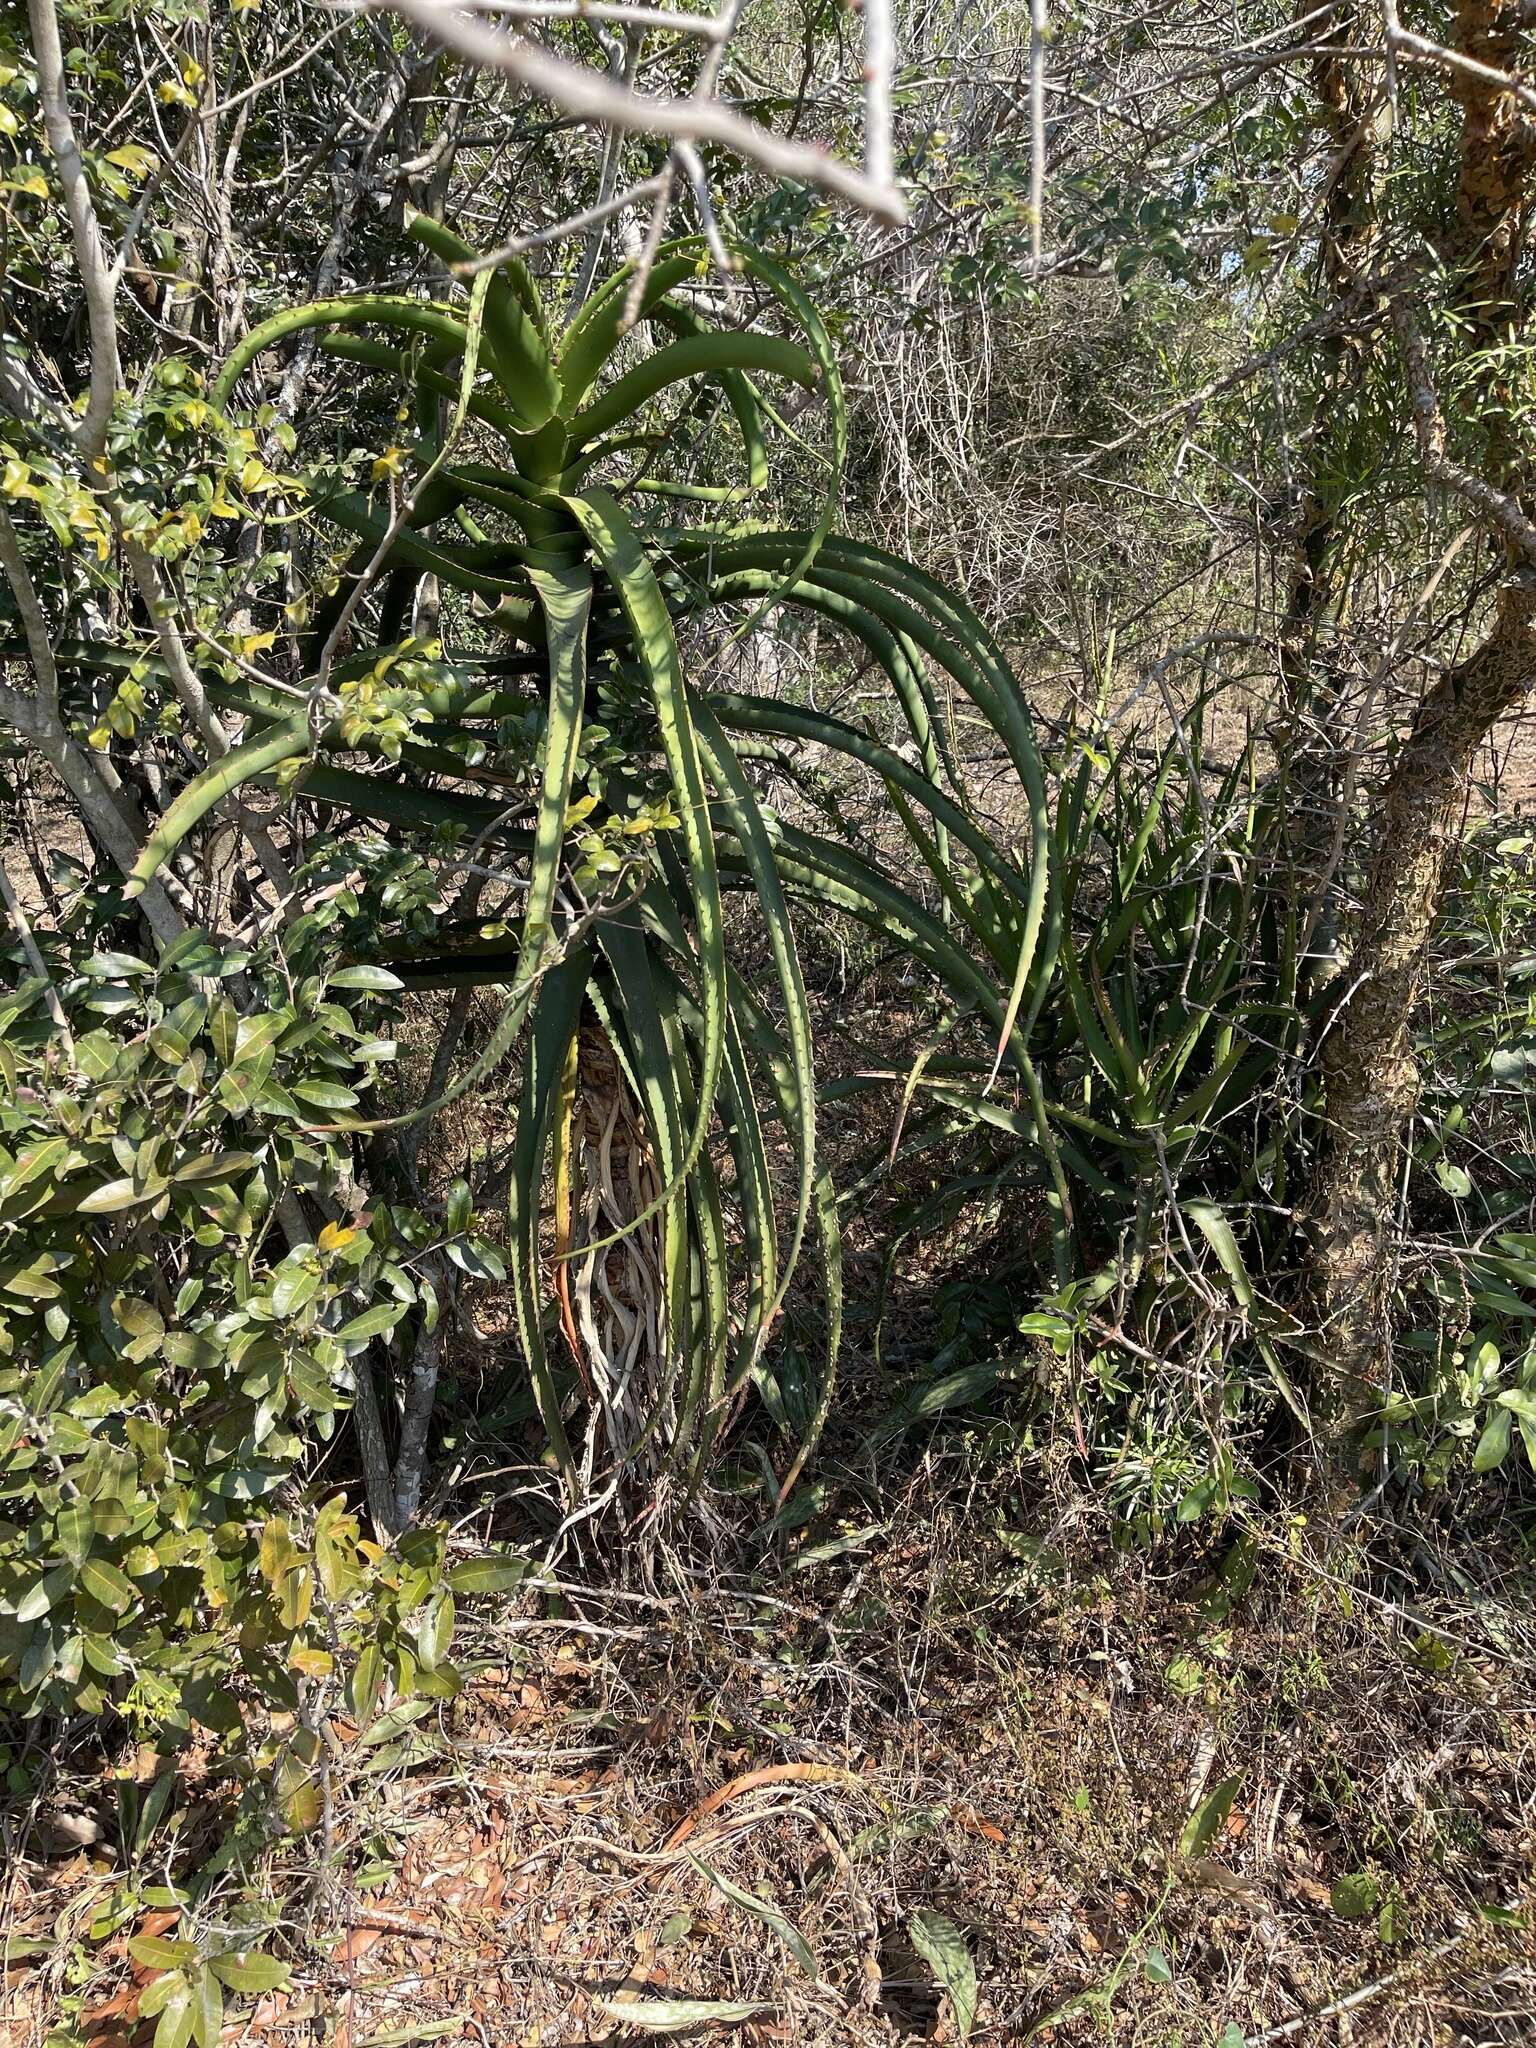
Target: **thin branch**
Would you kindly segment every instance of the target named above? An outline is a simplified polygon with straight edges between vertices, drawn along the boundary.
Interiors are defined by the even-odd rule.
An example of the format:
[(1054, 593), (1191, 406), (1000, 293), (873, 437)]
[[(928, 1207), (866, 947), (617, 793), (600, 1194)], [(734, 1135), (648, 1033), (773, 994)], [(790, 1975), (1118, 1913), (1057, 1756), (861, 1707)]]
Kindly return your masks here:
[[(607, 203), (613, 195), (624, 143), (618, 130), (610, 129), (605, 136), (600, 168), (595, 218), (589, 230), (571, 297), (571, 318), (590, 294), (605, 241), (609, 216)], [(644, 38), (632, 27), (622, 39), (606, 36), (600, 28), (594, 31), (607, 56), (610, 76), (631, 90)]]
[(469, 278), (484, 270), (497, 268), (508, 260), (601, 225), (618, 213), (656, 195), (671, 182), (664, 171), (654, 175), (579, 213), (570, 216), (548, 228), (521, 237), (477, 258), (450, 266), (454, 275)]
[(518, 21), (580, 20), (637, 29), (689, 34), (716, 41), (722, 34), (719, 17), (693, 15), (669, 9), (627, 4), (615, 4), (615, 0), (474, 0), (478, 10)]
[(17, 933), (23, 952), (34, 975), (43, 980), (46, 1005), (59, 1036), (67, 1058), (73, 1065), (75, 1054), (73, 1037), (56, 988), (45, 961), (37, 945), (29, 922), (0, 859), (0, 898)]
[(20, 616), (37, 685), (37, 716), (43, 724), (59, 723), (59, 686), (51, 630), (21, 550), (19, 537), (6, 507), (0, 503), (0, 565), (11, 588)]
[[(1333, 312), (1305, 323), (1275, 346), (1250, 357), (1232, 369), (1210, 379), (1195, 392), (1133, 422), (1125, 431), (1107, 442), (1097, 444), (1090, 453), (1068, 466), (1069, 476), (1091, 469), (1098, 460), (1157, 428), (1195, 411), (1209, 400), (1269, 368), (1314, 341), (1359, 331), (1380, 319), (1380, 310), (1369, 303), (1362, 285), (1360, 296), (1363, 309), (1358, 318), (1343, 317)], [(1004, 452), (1011, 452), (1024, 443), (1021, 439), (1005, 444)]]
[[(672, 201), (677, 172), (681, 168), (689, 178), (699, 199), (701, 218), (708, 232), (714, 223), (701, 163), (694, 152), (692, 168), (683, 158), (676, 144), (669, 154), (627, 295), (621, 321), (621, 332), (627, 333), (639, 318), (647, 282), (662, 241)], [(690, 95), (690, 105), (713, 105), (729, 40), (749, 0), (723, 0), (717, 15), (721, 35), (703, 60)], [(720, 241), (716, 230), (712, 253)]]
[(114, 287), (69, 110), (63, 56), (54, 0), (27, 0), (46, 131), (65, 197), (75, 256), (86, 305), (90, 342), (90, 380), (87, 410), (79, 431), (81, 443), (89, 460), (99, 458), (105, 446), (107, 427), (121, 379), (114, 298)]
[(1029, 216), (1032, 272), (1037, 278), (1041, 272), (1043, 257), (1043, 215), (1046, 165), (1045, 80), (1045, 56), (1047, 23), (1046, 0), (1030, 0), (1029, 93), (1030, 117), (1030, 161)]
[(693, 193), (706, 243), (712, 259), (728, 282), (734, 281), (735, 266), (718, 227), (710, 197), (704, 165), (697, 151), (690, 142), (679, 140), (674, 145), (673, 154), (683, 170)]
[(680, 99), (632, 92), (587, 69), (550, 54), (523, 39), (499, 33), (442, 0), (388, 0), (391, 8), (434, 35), (468, 61), (502, 71), (578, 118), (607, 125), (625, 132), (662, 134), (670, 138), (717, 143), (780, 178), (811, 184), (843, 199), (877, 219), (900, 225), (907, 219), (906, 199), (894, 185), (878, 185), (861, 171), (819, 147), (780, 137), (712, 99)]
[[(124, 549), (133, 577), (148, 610), (175, 693), (192, 720), (211, 760), (220, 760), (231, 751), (231, 740), (209, 702), (175, 619), (172, 598), (157, 561), (144, 548), (124, 537)], [(280, 904), (292, 895), (293, 879), (290, 868), (263, 825), (238, 805), (233, 807), (236, 819)]]
[(1388, 19), (1386, 46), (1389, 59), (1394, 55), (1407, 61), (1431, 68), (1459, 72), (1512, 97), (1528, 108), (1536, 111), (1536, 90), (1519, 78), (1402, 28), (1393, 12)]
[(1527, 569), (1536, 569), (1536, 529), (1515, 497), (1460, 466), (1445, 452), (1446, 428), (1435, 388), (1427, 348), (1404, 298), (1392, 298), (1388, 312), (1403, 361), (1411, 411), (1425, 474), (1469, 503), (1502, 532), (1508, 544)]

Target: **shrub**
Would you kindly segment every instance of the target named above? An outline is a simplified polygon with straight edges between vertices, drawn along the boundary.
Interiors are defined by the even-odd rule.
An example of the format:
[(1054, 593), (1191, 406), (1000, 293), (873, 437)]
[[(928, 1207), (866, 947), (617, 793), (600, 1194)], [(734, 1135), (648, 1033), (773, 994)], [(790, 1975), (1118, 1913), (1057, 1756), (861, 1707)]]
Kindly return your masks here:
[[(154, 963), (124, 952), (96, 952), (55, 969), (67, 1038), (48, 1012), (44, 979), (13, 980), (0, 1004), (0, 1707), (28, 1716), (118, 1709), (142, 1734), (185, 1735), (193, 1722), (237, 1739), (245, 1700), (297, 1712), (313, 1682), (346, 1673), (356, 1711), (367, 1714), (383, 1683), (441, 1694), (455, 1685), (445, 1654), (454, 1621), (440, 1531), (417, 1530), (394, 1552), (367, 1539), (341, 1497), (316, 1488), (315, 1466), (350, 1402), (371, 1341), (423, 1301), (422, 1260), (442, 1239), (409, 1213), (340, 1213), (310, 1236), (298, 1197), (336, 1209), (350, 1184), (343, 1137), (324, 1131), (366, 1098), (395, 1049), (374, 1031), (376, 971), (289, 975), (281, 953), (232, 953), (193, 930)], [(302, 1763), (283, 1793), (299, 1819), (307, 1801)]]

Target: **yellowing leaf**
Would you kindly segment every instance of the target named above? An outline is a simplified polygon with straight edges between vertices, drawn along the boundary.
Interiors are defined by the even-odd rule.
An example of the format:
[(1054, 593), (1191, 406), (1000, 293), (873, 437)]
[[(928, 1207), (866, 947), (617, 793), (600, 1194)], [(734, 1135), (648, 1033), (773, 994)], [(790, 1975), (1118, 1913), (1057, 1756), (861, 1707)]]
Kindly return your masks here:
[(135, 178), (144, 178), (154, 168), (158, 160), (154, 153), (137, 144), (130, 144), (109, 152), (104, 161), (122, 169)]

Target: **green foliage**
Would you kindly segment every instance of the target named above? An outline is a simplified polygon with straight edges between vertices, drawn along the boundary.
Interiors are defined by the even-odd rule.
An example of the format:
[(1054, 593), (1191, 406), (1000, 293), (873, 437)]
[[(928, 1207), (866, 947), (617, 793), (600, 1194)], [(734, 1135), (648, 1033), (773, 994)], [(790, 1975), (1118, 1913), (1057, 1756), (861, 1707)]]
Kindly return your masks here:
[(348, 1120), (393, 1048), (354, 1013), (377, 1004), (366, 974), (288, 975), (282, 955), (252, 958), (190, 932), (154, 963), (114, 950), (59, 961), (57, 990), (74, 1035), (68, 1049), (47, 1014), (38, 978), (15, 984), (0, 1004), (0, 1704), (25, 1715), (118, 1710), (145, 1736), (185, 1737), (195, 1723), (238, 1742), (244, 1701), (296, 1711), (312, 1682), (347, 1674), (361, 1713), (382, 1684), (440, 1694), (456, 1684), (444, 1657), (453, 1622), (440, 1533), (417, 1531), (393, 1554), (366, 1540), (339, 1495), (319, 1503), (305, 1479), (314, 1451), (332, 1439), (374, 1338), (414, 1308), (436, 1313), (412, 1238), (441, 1247), (407, 1211), (332, 1222), (290, 1244), (280, 1226), (296, 1195), (346, 1186), (348, 1157), (332, 1126)]
[[(940, 1355), (933, 1385), (918, 1384), (897, 1413), (970, 1401), (1021, 1375), (1017, 1339), (1039, 1363), (1029, 1376), (1070, 1392), (1117, 1509), (1146, 1534), (1227, 1506), (1248, 1488), (1211, 1421), (1213, 1409), (1234, 1429), (1279, 1397), (1294, 1402), (1286, 1353), (1299, 1329), (1264, 1278), (1289, 1241), (1273, 1212), (1288, 1199), (1298, 1129), (1285, 1089), (1307, 1025), (1296, 987), (1294, 935), (1279, 887), (1283, 848), (1273, 794), (1261, 789), (1249, 750), (1217, 776), (1205, 767), (1199, 706), (1179, 733), (1154, 751), (1099, 730), (1072, 741), (1058, 762), (1054, 835), (1061, 922), (1029, 1018), (1046, 1115), (1070, 1188), (1072, 1262), (1055, 1292), (1018, 1314), (1018, 1296), (1030, 1287), (1036, 1250), (1019, 1237), (991, 1329), (973, 1327)], [(908, 1087), (933, 1108), (908, 1120), (905, 1146), (948, 1145), (951, 1176), (898, 1217), (897, 1232), (930, 1229), (978, 1202), (1000, 1217), (1049, 1183), (1030, 1117), (985, 1089), (988, 1067), (961, 1054), (932, 1054), (915, 1068)], [(1165, 1348), (1177, 1342), (1187, 1372), (1160, 1370)]]
[(1469, 837), (1461, 850), (1440, 942), (1442, 959), (1418, 1047), (1425, 1083), (1415, 1132), (1410, 1187), (1421, 1253), (1408, 1285), (1404, 1348), (1416, 1367), (1407, 1385), (1390, 1398), (1383, 1415), (1398, 1455), (1432, 1485), (1444, 1483), (1458, 1466), (1482, 1472), (1536, 1468), (1536, 1234), (1530, 1229), (1533, 1155), (1529, 1076), (1536, 1049), (1536, 897), (1530, 836), (1507, 830), (1495, 817)]
[[(246, 740), (183, 789), (161, 818), (128, 885), (140, 890), (214, 806), (250, 780), (265, 780), (354, 818), (383, 820), (424, 856), (464, 848), (527, 868), (520, 914), (376, 931), (371, 951), (411, 989), (485, 981), (503, 989), (502, 1022), (442, 1100), (463, 1092), (520, 1044), (524, 1052), (511, 1185), (510, 1267), (529, 1381), (556, 1460), (575, 1489), (579, 1462), (544, 1322), (553, 1272), (541, 1228), (555, 1186), (562, 1245), (573, 1210), (573, 1111), (595, 1034), (611, 1052), (658, 1175), (654, 1193), (614, 1217), (607, 1244), (653, 1229), (661, 1316), (644, 1399), (607, 1397), (609, 1362), (583, 1347), (589, 1418), (612, 1462), (658, 1457), (695, 1485), (738, 1398), (754, 1380), (782, 1417), (767, 1349), (808, 1235), (822, 1255), (826, 1364), (799, 1412), (797, 1468), (827, 1416), (841, 1315), (836, 1208), (818, 1157), (810, 1017), (790, 917), (794, 898), (897, 936), (936, 978), (982, 1015), (1025, 1087), (1058, 1202), (1057, 1262), (1065, 1278), (1066, 1192), (1026, 1045), (1055, 939), (1044, 781), (1022, 695), (1002, 654), (960, 600), (908, 563), (830, 533), (847, 429), (831, 341), (798, 284), (759, 254), (737, 252), (743, 277), (799, 330), (800, 342), (746, 329), (713, 332), (686, 296), (708, 265), (699, 241), (664, 246), (638, 300), (657, 346), (625, 369), (631, 274), (623, 270), (589, 296), (560, 339), (523, 267), (479, 272), (466, 302), (357, 294), (279, 313), (244, 340), (210, 391), (221, 409), (262, 352), (309, 331), (328, 355), (379, 373), (417, 423), (414, 444), (360, 465), (323, 463), (304, 473), (314, 527), (351, 536), (332, 590), (306, 617), (304, 711), (251, 676), (206, 678), (211, 697), (247, 715)], [(786, 603), (827, 619), (875, 656), (910, 728), (922, 769), (848, 725), (779, 699), (698, 687), (684, 655), (719, 638), (716, 607), (748, 607), (732, 636)], [(755, 753), (773, 741), (814, 742), (880, 776), (942, 907), (882, 852), (792, 826), (764, 807), (750, 769)], [(770, 376), (820, 393), (831, 436), (828, 478), (815, 523), (783, 534), (736, 523), (739, 503), (769, 480)], [(1031, 808), (1028, 858), (999, 847), (972, 819), (925, 662), (933, 661), (1000, 736)], [(724, 901), (730, 889), (756, 898), (771, 975), (760, 992), (729, 957)], [(721, 402), (739, 437), (744, 466), (735, 482), (695, 482), (700, 409)], [(397, 632), (425, 576), (443, 592), (442, 641), (401, 641)], [(787, 1217), (776, 1198), (764, 1114), (783, 1125), (795, 1171)], [(448, 265), (474, 254), (444, 229), (418, 218), (410, 230)], [(678, 527), (679, 500), (716, 523)], [(99, 657), (74, 647), (67, 658), (87, 673)]]

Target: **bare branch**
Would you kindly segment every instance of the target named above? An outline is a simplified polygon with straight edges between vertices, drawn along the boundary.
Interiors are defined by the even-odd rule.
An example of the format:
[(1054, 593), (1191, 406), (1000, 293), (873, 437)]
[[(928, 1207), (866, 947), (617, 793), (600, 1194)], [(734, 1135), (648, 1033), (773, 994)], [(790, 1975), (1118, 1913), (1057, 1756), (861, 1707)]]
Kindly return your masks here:
[(1045, 86), (1046, 0), (1030, 0), (1029, 98), (1031, 131), (1030, 140), (1030, 208), (1031, 266), (1036, 277), (1041, 272), (1043, 257), (1043, 217), (1046, 161)]
[(1446, 428), (1433, 380), (1427, 349), (1405, 300), (1399, 297), (1390, 302), (1390, 318), (1403, 361), (1409, 399), (1422, 463), (1426, 474), (1478, 510), (1484, 518), (1501, 531), (1511, 549), (1527, 569), (1536, 569), (1536, 529), (1513, 496), (1457, 464), (1445, 451)]
[(718, 143), (776, 176), (810, 184), (843, 199), (877, 219), (899, 225), (908, 217), (904, 196), (893, 184), (880, 184), (823, 148), (780, 137), (711, 98), (678, 99), (629, 91), (605, 77), (546, 52), (522, 38), (499, 33), (444, 0), (388, 0), (391, 8), (434, 35), (468, 61), (502, 71), (574, 116), (626, 132), (662, 134), (673, 139)]
[(864, 68), (865, 96), (864, 157), (866, 175), (877, 187), (894, 188), (892, 85), (896, 53), (890, 0), (863, 0), (865, 57)]
[(95, 460), (104, 448), (108, 423), (121, 378), (112, 274), (106, 256), (69, 110), (59, 27), (53, 0), (27, 0), (46, 131), (64, 193), (76, 261), (85, 298), (90, 338), (90, 385), (87, 409), (79, 437), (88, 457)]

